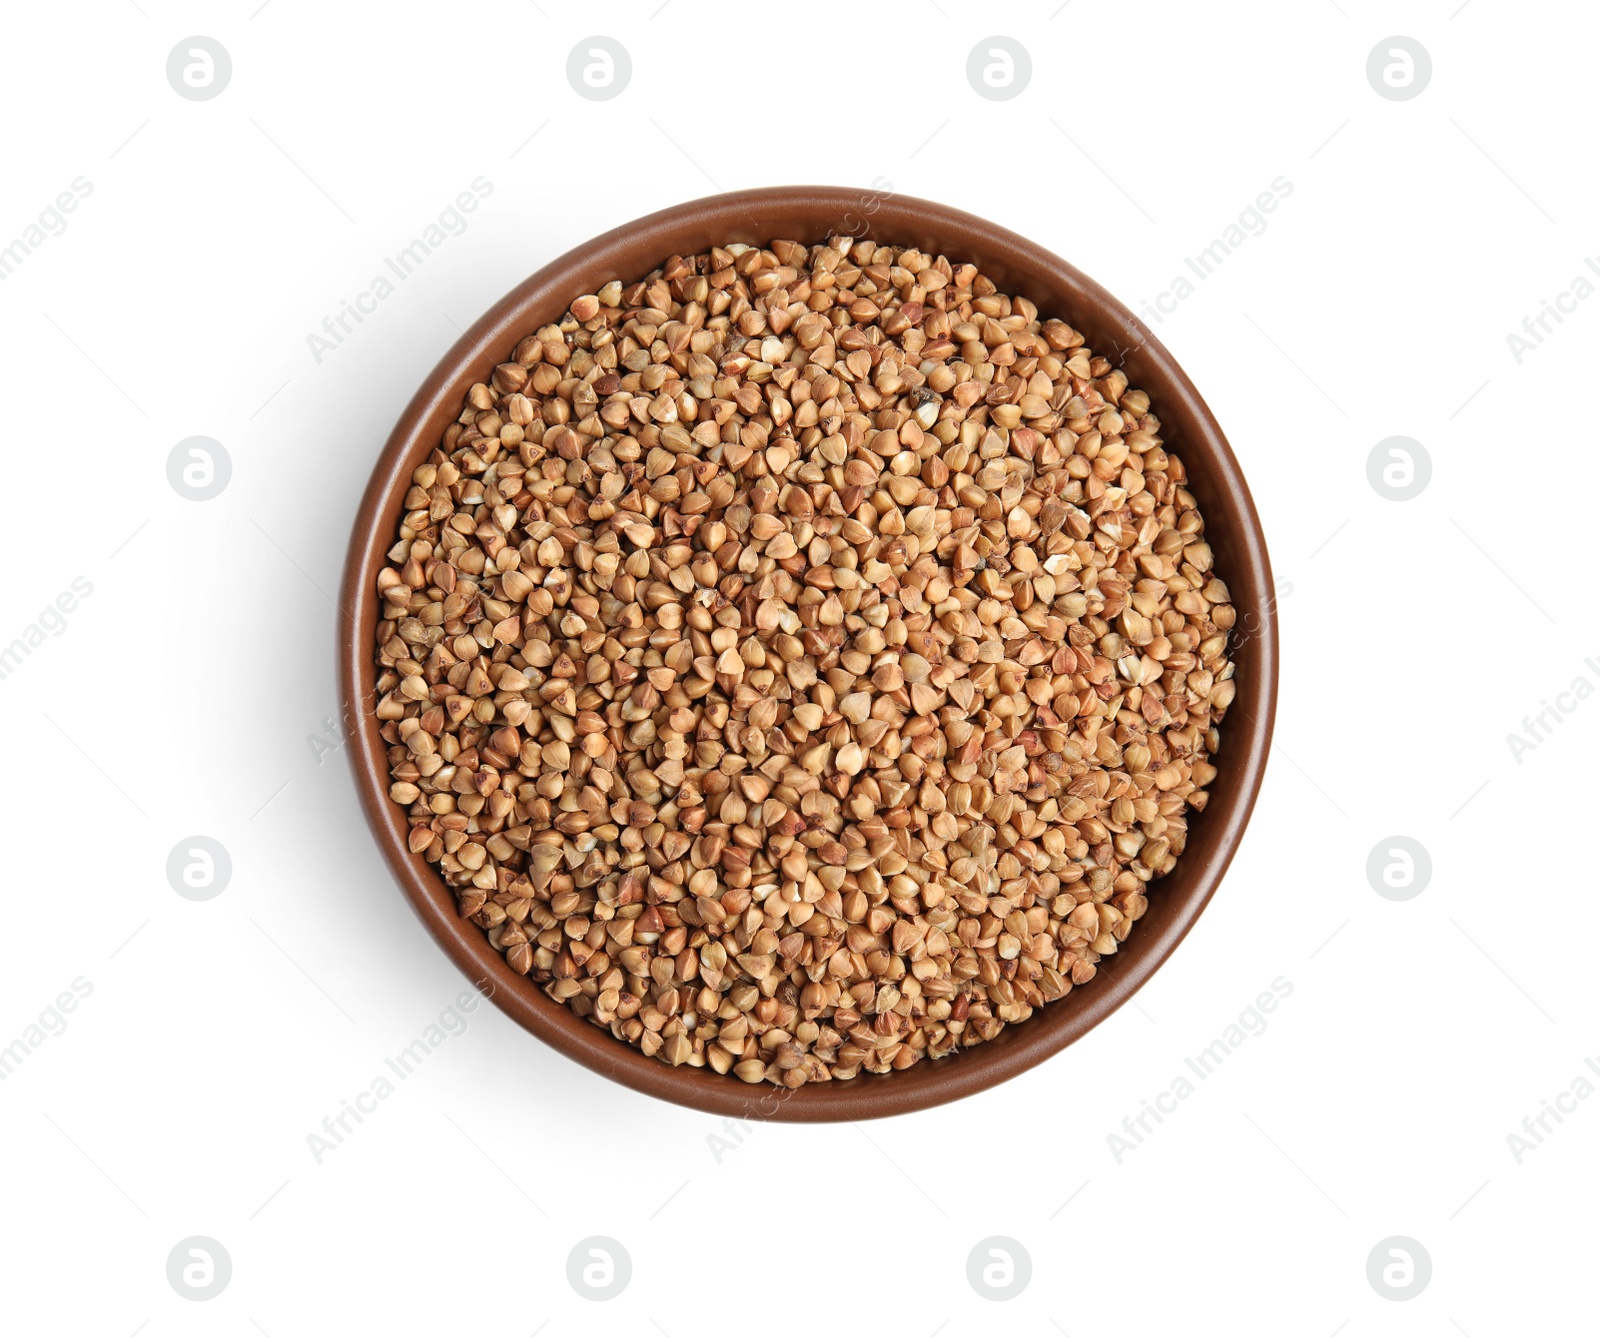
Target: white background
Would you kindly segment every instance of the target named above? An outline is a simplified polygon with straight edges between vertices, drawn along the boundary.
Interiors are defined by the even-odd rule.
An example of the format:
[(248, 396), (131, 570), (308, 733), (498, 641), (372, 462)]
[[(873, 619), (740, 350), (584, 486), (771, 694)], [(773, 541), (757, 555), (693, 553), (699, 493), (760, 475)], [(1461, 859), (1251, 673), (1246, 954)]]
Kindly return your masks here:
[[(1593, 594), (1594, 429), (1585, 402), (1600, 336), (1600, 301), (1579, 308), (1519, 365), (1505, 339), (1600, 253), (1600, 194), (1590, 167), (1597, 15), (1582, 6), (1302, 0), (1248, 3), (723, 5), (480, 0), (450, 6), (94, 0), (4, 9), (0, 246), (81, 175), (93, 193), (0, 284), (7, 514), (0, 645), (81, 575), (94, 592), (4, 681), (7, 930), (0, 942), (0, 1047), (19, 1037), (80, 976), (93, 992), (0, 1083), (0, 1326), (19, 1335), (622, 1334), (720, 1331), (1070, 1334), (1500, 1335), (1588, 1328), (1600, 1100), (1581, 1101), (1519, 1164), (1506, 1140), (1600, 1056), (1593, 988), (1592, 760), (1600, 703), (1590, 699), (1518, 762), (1505, 737), (1600, 658)], [(1277, 741), (1255, 818), (1226, 882), (1186, 943), (1131, 1005), (1058, 1058), (984, 1096), (871, 1126), (753, 1126), (717, 1156), (718, 1120), (638, 1096), (564, 1060), (486, 1005), (319, 1165), (306, 1142), (465, 988), (395, 889), (360, 816), (344, 755), (312, 744), (336, 711), (333, 599), (358, 494), (400, 406), (461, 330), (531, 270), (597, 232), (676, 201), (746, 185), (881, 182), (988, 216), (1066, 256), (1137, 308), (1281, 176), (1293, 193), (1157, 330), (1215, 408), (1253, 484), (1280, 582), (1284, 659)], [(319, 365), (306, 340), (479, 175), (494, 191), (454, 236)], [(1294, 990), (1256, 1034), (1119, 1163), (1107, 1140), (1279, 976)], [(614, 101), (585, 101), (566, 82), (566, 54), (598, 26), (631, 52), (633, 81)], [(1031, 53), (1032, 84), (1013, 101), (985, 101), (966, 81), (967, 52), (999, 26)], [(185, 501), (166, 481), (168, 451), (196, 433), (225, 444), (234, 473), (215, 501)], [(615, 1301), (586, 1301), (566, 1283), (567, 1252), (593, 1234), (624, 1244), (634, 1276)], [(165, 78), (168, 51), (194, 33), (227, 47), (233, 80), (214, 101), (183, 100)], [(1417, 500), (1390, 502), (1367, 483), (1368, 452), (1395, 433), (1424, 443), (1434, 475)], [(214, 901), (181, 900), (166, 881), (168, 851), (196, 833), (227, 848), (233, 878)], [(1434, 71), (1421, 97), (1389, 102), (1367, 83), (1367, 53), (1392, 33), (1423, 43)], [(220, 1240), (233, 1260), (228, 1289), (200, 1304), (168, 1286), (167, 1253), (191, 1234)], [(1395, 833), (1427, 847), (1433, 879), (1415, 900), (1382, 900), (1366, 879), (1368, 852)], [(1030, 1253), (1033, 1281), (1013, 1302), (986, 1301), (966, 1281), (971, 1247), (998, 1234)], [(1367, 1254), (1392, 1234), (1421, 1241), (1434, 1265), (1426, 1291), (1399, 1304), (1368, 1285)]]

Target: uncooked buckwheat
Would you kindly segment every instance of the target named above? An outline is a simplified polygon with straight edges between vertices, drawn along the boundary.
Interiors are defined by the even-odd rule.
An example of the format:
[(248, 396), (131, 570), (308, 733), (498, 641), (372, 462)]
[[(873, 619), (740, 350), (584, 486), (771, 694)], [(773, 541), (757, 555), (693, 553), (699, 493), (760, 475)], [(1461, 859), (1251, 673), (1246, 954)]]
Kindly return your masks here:
[(1067, 325), (946, 258), (835, 236), (822, 245), (725, 246), (575, 299), (563, 321), (535, 330), (480, 384), (410, 487), (391, 563), (379, 572), (378, 715), (412, 850), (426, 856), (507, 962), (577, 1013), (660, 1060), (787, 1086), (897, 1069), (975, 1045), (1090, 980), (1146, 910), (1149, 882), (1173, 869), (1213, 776), (1218, 722), (1235, 694), (1226, 642), (1235, 617), (1178, 458), (1165, 450), (1148, 399)]

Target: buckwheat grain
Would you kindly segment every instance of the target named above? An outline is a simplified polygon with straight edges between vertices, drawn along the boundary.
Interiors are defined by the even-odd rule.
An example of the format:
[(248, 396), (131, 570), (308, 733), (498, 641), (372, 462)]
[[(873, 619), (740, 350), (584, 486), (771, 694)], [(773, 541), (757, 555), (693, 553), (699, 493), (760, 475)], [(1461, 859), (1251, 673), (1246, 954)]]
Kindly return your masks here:
[(411, 849), (430, 861), (509, 965), (577, 1013), (659, 1060), (787, 1086), (905, 1068), (982, 1042), (1092, 979), (1146, 911), (1153, 881), (1174, 868), (1215, 773), (1218, 723), (1235, 693), (1227, 639), (1235, 614), (1178, 457), (1166, 451), (1148, 399), (1068, 325), (944, 257), (836, 236), (821, 244), (728, 245), (576, 298), (562, 321), (535, 330), (479, 385), (414, 478), (380, 589), (378, 716), (389, 751), (392, 800), (407, 809)]

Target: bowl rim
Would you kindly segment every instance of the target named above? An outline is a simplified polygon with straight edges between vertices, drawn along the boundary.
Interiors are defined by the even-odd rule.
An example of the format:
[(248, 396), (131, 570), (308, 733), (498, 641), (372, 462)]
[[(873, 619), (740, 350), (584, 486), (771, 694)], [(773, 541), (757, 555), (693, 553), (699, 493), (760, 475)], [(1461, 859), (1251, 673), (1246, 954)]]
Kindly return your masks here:
[[(951, 207), (878, 190), (828, 186), (791, 186), (738, 191), (684, 202), (622, 225), (562, 254), (513, 288), (458, 339), (413, 394), (378, 457), (356, 513), (341, 586), (337, 643), (339, 686), (352, 774), (369, 825), (395, 879), (429, 932), (474, 985), (520, 1025), (573, 1060), (634, 1090), (704, 1112), (741, 1118), (807, 1122), (855, 1120), (907, 1113), (968, 1096), (1017, 1075), (1078, 1040), (1128, 1001), (1168, 958), (1209, 902), (1237, 850), (1264, 778), (1275, 718), (1279, 653), (1273, 581), (1264, 533), (1246, 482), (1222, 428), (1174, 357), (1129, 309), (1066, 260), (1009, 230)], [(729, 242), (808, 241), (834, 234), (919, 248), (977, 264), (1005, 292), (1026, 297), (1083, 333), (1091, 349), (1114, 360), (1153, 401), (1168, 448), (1181, 458), (1240, 621), (1232, 650), (1238, 694), (1229, 709), (1208, 806), (1196, 818), (1188, 846), (1174, 871), (1160, 881), (1137, 931), (1092, 981), (972, 1050), (893, 1073), (784, 1089), (651, 1058), (576, 1014), (512, 970), (479, 927), (457, 917), (453, 893), (407, 843), (404, 810), (388, 798), (386, 751), (373, 710), (376, 670), (370, 650), (378, 618), (376, 574), (395, 535), (410, 475), (458, 413), (466, 389), (504, 359), (522, 336), (561, 317), (571, 300), (616, 276), (630, 281), (678, 255)]]

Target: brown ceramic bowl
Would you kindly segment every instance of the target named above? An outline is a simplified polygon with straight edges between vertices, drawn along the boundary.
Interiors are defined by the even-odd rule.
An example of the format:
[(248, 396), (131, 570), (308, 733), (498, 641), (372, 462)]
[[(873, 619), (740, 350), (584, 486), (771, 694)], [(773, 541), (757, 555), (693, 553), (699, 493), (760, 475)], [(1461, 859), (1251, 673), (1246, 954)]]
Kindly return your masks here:
[[(1220, 426), (1174, 358), (1125, 307), (1076, 268), (1014, 233), (943, 204), (834, 187), (784, 187), (731, 193), (681, 204), (620, 227), (559, 257), (528, 278), (477, 321), (434, 369), (404, 411), (378, 460), (357, 515), (343, 579), (339, 658), (342, 697), (357, 788), (378, 844), (418, 915), (454, 962), (513, 1019), (569, 1057), (635, 1090), (715, 1114), (799, 1121), (853, 1120), (909, 1112), (962, 1097), (1012, 1077), (1071, 1044), (1126, 1003), (1178, 945), (1218, 887), (1244, 831), (1264, 774), (1274, 718), (1279, 653), (1271, 571), (1262, 529), (1244, 478)], [(976, 263), (1005, 292), (1022, 295), (1084, 332), (1091, 348), (1123, 366), (1133, 384), (1148, 391), (1169, 446), (1181, 455), (1205, 518), (1218, 572), (1230, 586), (1239, 614), (1235, 701), (1228, 713), (1208, 808), (1194, 819), (1189, 845), (1173, 872), (1153, 886), (1148, 911), (1121, 950), (1103, 962), (1095, 979), (979, 1048), (897, 1073), (810, 1085), (793, 1092), (652, 1059), (576, 1015), (509, 968), (478, 926), (457, 917), (453, 896), (423, 858), (407, 850), (405, 813), (387, 795), (386, 750), (372, 712), (375, 678), (372, 645), (379, 609), (375, 577), (394, 538), (411, 472), (437, 444), (471, 384), (484, 379), (534, 327), (558, 320), (572, 299), (615, 278), (633, 281), (675, 254), (691, 254), (725, 242), (814, 241), (835, 232), (868, 237)]]

